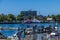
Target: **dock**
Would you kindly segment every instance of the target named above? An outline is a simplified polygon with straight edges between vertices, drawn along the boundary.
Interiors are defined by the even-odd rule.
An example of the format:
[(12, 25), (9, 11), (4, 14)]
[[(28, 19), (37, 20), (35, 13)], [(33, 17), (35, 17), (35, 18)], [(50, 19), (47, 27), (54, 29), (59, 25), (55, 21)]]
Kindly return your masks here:
[[(8, 27), (0, 27), (0, 30), (18, 30), (18, 28), (14, 28)], [(24, 30), (22, 29), (20, 28), (20, 30)]]

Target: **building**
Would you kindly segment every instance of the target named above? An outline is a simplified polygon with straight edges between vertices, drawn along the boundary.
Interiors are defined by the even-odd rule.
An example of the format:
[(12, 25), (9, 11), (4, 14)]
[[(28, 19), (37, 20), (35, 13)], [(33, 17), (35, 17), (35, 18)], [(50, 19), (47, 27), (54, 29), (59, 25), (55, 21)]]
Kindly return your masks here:
[(33, 11), (30, 10), (26, 11), (21, 11), (21, 15), (22, 14), (25, 16), (22, 18), (27, 19), (28, 16), (31, 16), (31, 19), (33, 19), (33, 17), (37, 15), (37, 11)]
[(51, 21), (53, 19), (51, 18), (47, 18), (48, 21)]
[(21, 11), (21, 14), (24, 14), (24, 16), (36, 16), (37, 15), (37, 11), (32, 11), (28, 10), (30, 11)]
[(48, 16), (47, 21), (48, 22), (53, 22), (53, 18), (49, 18)]
[(44, 16), (42, 15), (38, 15), (38, 18), (41, 20), (43, 20)]
[(1, 32), (0, 35), (0, 40), (7, 40), (7, 39)]

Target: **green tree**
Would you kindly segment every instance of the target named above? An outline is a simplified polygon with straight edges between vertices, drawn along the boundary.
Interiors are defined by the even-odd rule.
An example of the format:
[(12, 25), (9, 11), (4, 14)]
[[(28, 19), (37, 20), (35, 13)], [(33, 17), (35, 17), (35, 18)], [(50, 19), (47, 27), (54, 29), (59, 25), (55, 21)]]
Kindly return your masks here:
[(46, 21), (47, 17), (45, 15), (43, 18), (43, 21)]
[(60, 21), (60, 14), (58, 15), (56, 15), (56, 20), (59, 21)]
[(27, 19), (31, 19), (33, 17), (29, 16), (28, 15)]
[(56, 21), (56, 16), (54, 15), (50, 16), (53, 18), (53, 21)]
[(50, 15), (46, 16), (50, 18), (51, 16)]
[(20, 16), (19, 14), (16, 18), (16, 20), (23, 20), (23, 16), (24, 16), (22, 13)]
[(34, 18), (39, 20), (39, 17), (38, 16), (34, 16), (36, 17)]
[(10, 21), (15, 20), (15, 16), (12, 14), (8, 14), (8, 18), (7, 16), (8, 21)]
[(2, 15), (1, 13), (0, 18), (1, 23), (2, 21), (6, 21), (7, 20), (7, 16), (3, 14)]

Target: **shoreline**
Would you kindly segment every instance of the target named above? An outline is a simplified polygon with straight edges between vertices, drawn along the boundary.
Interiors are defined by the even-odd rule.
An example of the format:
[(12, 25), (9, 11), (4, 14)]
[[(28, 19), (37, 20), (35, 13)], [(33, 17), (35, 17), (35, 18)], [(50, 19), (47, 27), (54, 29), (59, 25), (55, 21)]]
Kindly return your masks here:
[[(34, 22), (26, 23), (22, 22), (24, 23), (20, 22), (0, 22), (0, 24), (30, 24), (35, 23), (33, 24), (42, 23), (57, 23), (55, 22)], [(60, 22), (56, 22), (59, 23), (60, 23)]]

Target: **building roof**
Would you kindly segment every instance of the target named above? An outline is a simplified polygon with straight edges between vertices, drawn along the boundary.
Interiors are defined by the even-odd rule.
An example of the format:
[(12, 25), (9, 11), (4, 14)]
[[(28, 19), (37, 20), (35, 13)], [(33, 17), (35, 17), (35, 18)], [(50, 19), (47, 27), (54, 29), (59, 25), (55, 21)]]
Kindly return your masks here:
[(0, 39), (6, 39), (6, 38), (1, 32), (0, 35)]

